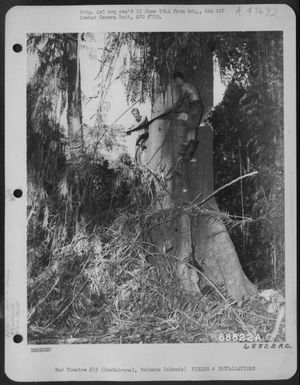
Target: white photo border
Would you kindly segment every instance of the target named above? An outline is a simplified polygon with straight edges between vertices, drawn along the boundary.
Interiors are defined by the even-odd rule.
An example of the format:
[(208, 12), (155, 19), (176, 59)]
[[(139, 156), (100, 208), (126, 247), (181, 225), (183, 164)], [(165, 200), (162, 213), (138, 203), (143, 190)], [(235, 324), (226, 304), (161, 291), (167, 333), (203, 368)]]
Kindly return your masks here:
[[(5, 370), (8, 377), (16, 381), (105, 381), (220, 380), (257, 380), (286, 379), (292, 377), (297, 368), (296, 303), (296, 117), (296, 26), (294, 10), (285, 4), (258, 5), (263, 8), (274, 6), (277, 10), (276, 17), (256, 16), (252, 18), (245, 13), (237, 14), (238, 6), (243, 11), (250, 4), (214, 5), (141, 5), (41, 6), (17, 6), (8, 11), (6, 18), (5, 57), (5, 228)], [(137, 32), (220, 31), (283, 31), (284, 45), (284, 138), (285, 164), (285, 236), (286, 276), (286, 344), (281, 348), (246, 348), (242, 343), (149, 345), (50, 345), (37, 347), (27, 344), (26, 257), (26, 191), (27, 187), (26, 172), (26, 72), (27, 64), (26, 43), (27, 33), (66, 33), (71, 32), (110, 32), (133, 31)], [(163, 8), (178, 9), (197, 8), (203, 12), (200, 23), (196, 16), (183, 17), (179, 14), (165, 15), (163, 21), (149, 19), (143, 20), (102, 20), (97, 22), (80, 18), (80, 10), (117, 9), (125, 7), (135, 10), (142, 8)], [(225, 9), (225, 13), (203, 14), (207, 7), (214, 9)], [(21, 334), (24, 339), (19, 345), (12, 340), (15, 334)], [(233, 368), (244, 367), (249, 369), (221, 371), (217, 369), (225, 366)], [(23, 46), (22, 52), (15, 53), (11, 47), (17, 43)], [(23, 190), (23, 196), (17, 199), (13, 194), (15, 189)], [(150, 368), (162, 368), (158, 373)], [(111, 372), (104, 368), (115, 368)]]

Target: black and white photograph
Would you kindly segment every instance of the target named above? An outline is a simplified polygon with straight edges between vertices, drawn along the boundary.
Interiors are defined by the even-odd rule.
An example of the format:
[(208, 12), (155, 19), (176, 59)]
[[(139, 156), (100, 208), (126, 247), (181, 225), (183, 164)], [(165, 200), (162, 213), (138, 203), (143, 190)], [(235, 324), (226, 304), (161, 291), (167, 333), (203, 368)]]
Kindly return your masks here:
[[(287, 241), (287, 212), (291, 211), (290, 192), (286, 192), (288, 179), (292, 173), (287, 166), (287, 142), (292, 138), (285, 133), (294, 126), (286, 127), (284, 34), (282, 29), (231, 29), (183, 30), (178, 24), (178, 31), (155, 28), (132, 30), (81, 28), (73, 29), (27, 30), (23, 55), (26, 94), (24, 135), (26, 152), (26, 184), (25, 188), (26, 214), (26, 254), (22, 256), (26, 283), (26, 337), (24, 343), (34, 351), (55, 347), (98, 346), (134, 345), (187, 346), (240, 346), (242, 352), (274, 351), (289, 354), (293, 349), (287, 324), (286, 298), (294, 289), (287, 290), (287, 263), (294, 263), (293, 242)], [(142, 9), (121, 8), (115, 11), (101, 7), (90, 10), (79, 8), (80, 20), (93, 23), (96, 19), (105, 22), (134, 18), (157, 20), (177, 8), (156, 6)], [(238, 18), (257, 13), (258, 17), (277, 18), (277, 7), (236, 7), (234, 15)], [(219, 367), (181, 368), (176, 365), (171, 371), (227, 371)], [(255, 366), (250, 365), (230, 371), (256, 371)], [(151, 366), (136, 371), (153, 372), (159, 367)], [(119, 369), (102, 368), (102, 372), (123, 372)], [(287, 255), (287, 242), (292, 249), (292, 255)], [(69, 369), (54, 368), (58, 373)], [(168, 371), (166, 365), (158, 371)]]
[(27, 224), (28, 334), (30, 343), (169, 343), (242, 341), (285, 341), (284, 245), (283, 62), (282, 32), (188, 33), (106, 33), (28, 34), (27, 131), (28, 220)]

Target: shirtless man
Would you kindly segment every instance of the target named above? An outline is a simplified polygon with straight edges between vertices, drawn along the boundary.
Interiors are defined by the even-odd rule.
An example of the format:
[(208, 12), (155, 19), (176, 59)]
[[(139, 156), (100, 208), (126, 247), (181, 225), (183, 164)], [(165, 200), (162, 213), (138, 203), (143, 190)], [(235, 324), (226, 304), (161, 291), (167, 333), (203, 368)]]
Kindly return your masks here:
[[(130, 127), (130, 129), (135, 128), (137, 128), (148, 121), (148, 119), (145, 115), (141, 115), (139, 109), (137, 108), (133, 108), (131, 111), (131, 112), (137, 123), (137, 124), (134, 125)], [(143, 148), (145, 145), (145, 143), (149, 136), (149, 131), (148, 127), (146, 128), (144, 128), (143, 133), (139, 135), (137, 139), (136, 144), (137, 147), (140, 146)]]
[[(180, 88), (180, 97), (173, 107), (171, 111), (174, 112), (188, 112), (188, 121), (195, 130), (195, 140), (198, 136), (198, 129), (201, 119), (203, 115), (204, 107), (198, 89), (192, 84), (185, 81), (184, 75), (180, 72), (175, 72), (173, 76), (174, 81), (176, 85)], [(184, 102), (188, 102), (188, 108), (184, 107)]]
[(145, 115), (141, 115), (139, 109), (137, 108), (133, 108), (131, 111), (132, 114), (138, 124), (135, 124), (129, 128), (137, 127), (148, 121), (147, 117)]

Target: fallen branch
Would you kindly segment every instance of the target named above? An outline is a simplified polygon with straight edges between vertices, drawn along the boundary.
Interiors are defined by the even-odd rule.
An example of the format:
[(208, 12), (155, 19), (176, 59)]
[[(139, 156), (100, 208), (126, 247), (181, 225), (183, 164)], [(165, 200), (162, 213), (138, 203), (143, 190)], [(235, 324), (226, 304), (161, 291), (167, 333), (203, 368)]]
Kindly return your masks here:
[[(218, 193), (224, 189), (237, 182), (247, 177), (249, 177), (258, 174), (258, 171), (254, 171), (254, 172), (249, 173), (241, 176), (226, 184), (219, 188), (209, 195), (203, 200), (199, 203), (197, 204), (198, 206), (202, 205), (207, 202), (207, 201), (213, 197)], [(199, 194), (192, 202), (192, 204), (195, 204), (198, 199), (200, 198), (201, 194)]]

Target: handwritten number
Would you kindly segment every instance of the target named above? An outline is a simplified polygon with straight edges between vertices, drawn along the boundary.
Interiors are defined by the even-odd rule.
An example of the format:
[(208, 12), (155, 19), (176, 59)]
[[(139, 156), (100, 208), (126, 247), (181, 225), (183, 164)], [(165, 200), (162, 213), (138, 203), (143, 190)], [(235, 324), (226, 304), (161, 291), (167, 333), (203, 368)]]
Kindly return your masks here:
[(278, 12), (278, 9), (277, 8), (273, 8), (267, 7), (267, 9), (266, 16), (270, 16), (273, 17), (277, 16)]
[(261, 8), (255, 7), (255, 10), (256, 14), (261, 15), (263, 14), (263, 12)]
[(242, 16), (246, 13), (248, 16), (259, 15), (264, 15), (270, 17), (276, 17), (278, 14), (278, 8), (274, 7), (275, 8), (269, 7), (264, 8), (260, 7), (250, 7), (246, 9), (240, 6), (236, 9), (235, 14), (235, 15)]
[(237, 15), (241, 16), (241, 6), (239, 6), (235, 13)]

